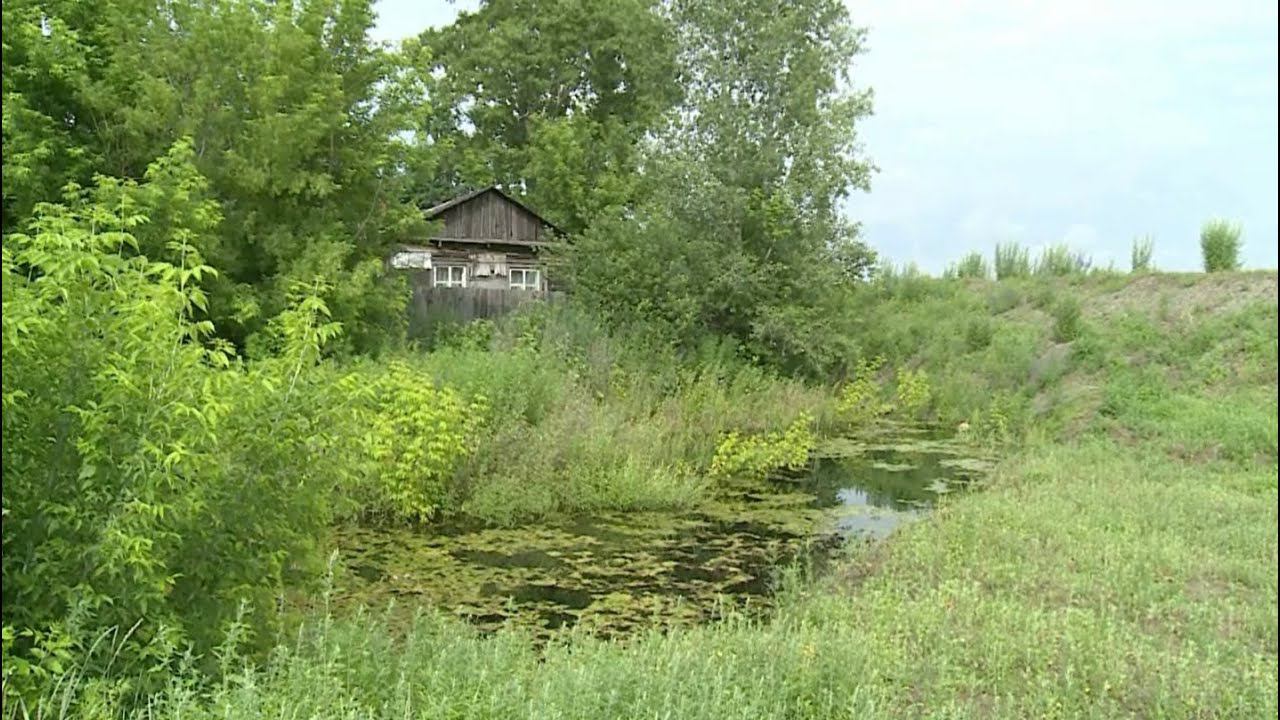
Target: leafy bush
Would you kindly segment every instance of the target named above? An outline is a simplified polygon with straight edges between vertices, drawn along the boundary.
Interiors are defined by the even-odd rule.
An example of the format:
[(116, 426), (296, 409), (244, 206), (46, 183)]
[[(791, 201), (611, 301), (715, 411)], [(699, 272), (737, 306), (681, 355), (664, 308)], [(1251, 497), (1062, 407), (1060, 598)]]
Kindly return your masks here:
[(710, 473), (713, 478), (723, 478), (761, 476), (772, 470), (781, 468), (792, 469), (801, 467), (806, 463), (815, 443), (812, 427), (812, 418), (806, 415), (799, 418), (783, 432), (760, 435), (743, 435), (735, 431), (728, 434), (718, 445), (710, 467)]
[(917, 416), (928, 404), (930, 400), (930, 387), (927, 375), (923, 369), (911, 370), (902, 369), (897, 373), (897, 391), (898, 409), (909, 416)]
[(991, 319), (987, 317), (974, 317), (965, 326), (965, 345), (971, 351), (979, 351), (990, 345), (994, 336), (995, 326)]
[(1216, 272), (1236, 270), (1240, 267), (1239, 253), (1241, 246), (1241, 228), (1239, 224), (1220, 219), (1212, 219), (1204, 224), (1201, 230), (1200, 241), (1205, 272)]
[(1139, 273), (1149, 272), (1154, 269), (1152, 262), (1154, 247), (1154, 240), (1149, 235), (1133, 239), (1131, 251), (1131, 270), (1134, 274)]
[[(129, 254), (136, 241), (128, 231), (146, 222), (146, 186), (124, 188), (105, 178), (93, 191), (71, 191), (68, 206), (41, 204), (29, 234), (10, 235), (4, 245), (3, 441), (4, 507), (3, 601), (7, 659), (53, 670), (54, 649), (73, 643), (81, 652), (114, 628), (120, 642), (102, 662), (122, 668), (156, 661), (189, 644), (199, 653), (214, 645), (245, 602), (253, 628), (263, 632), (277, 619), (274, 604), (285, 586), (305, 583), (314, 564), (313, 548), (331, 516), (329, 490), (349, 480), (356, 467), (349, 445), (333, 436), (343, 414), (333, 386), (309, 386), (306, 377), (319, 359), (323, 343), (339, 332), (320, 297), (309, 296), (274, 323), (283, 353), (248, 369), (229, 354), (226, 344), (210, 340), (210, 323), (192, 319), (207, 303), (196, 283), (211, 272), (188, 241), (196, 231), (175, 229), (170, 251), (183, 262), (177, 266)], [(30, 692), (16, 677), (5, 694)], [(36, 683), (50, 679), (33, 670), (25, 680)], [(97, 200), (104, 191), (116, 194), (111, 206)]]
[(995, 286), (987, 295), (987, 305), (991, 315), (999, 315), (1009, 311), (1021, 304), (1023, 300), (1023, 295), (1017, 288), (1004, 284)]
[(840, 418), (851, 425), (865, 424), (884, 412), (885, 409), (879, 398), (880, 387), (875, 378), (884, 362), (882, 356), (860, 360), (853, 379), (844, 385), (840, 392), (837, 408)]
[(997, 280), (1003, 280), (1011, 278), (1026, 277), (1031, 274), (1030, 256), (1028, 250), (1017, 243), (998, 243), (995, 250), (995, 272)]
[(481, 394), (466, 402), (450, 388), (436, 389), (428, 378), (401, 362), (394, 361), (347, 377), (342, 381), (350, 394), (364, 400), (357, 407), (355, 417), (365, 430), (360, 436), (361, 448), (368, 458), (369, 466), (352, 492), (360, 512), (416, 521), (429, 520), (442, 508), (449, 490), (448, 482), (462, 462), (473, 451), (479, 425), (485, 420), (488, 400)]
[(1053, 329), (1053, 335), (1056, 342), (1071, 342), (1080, 336), (1082, 327), (1081, 316), (1081, 306), (1079, 300), (1074, 297), (1069, 296), (1061, 299), (1054, 307), (1052, 313), (1054, 322)]

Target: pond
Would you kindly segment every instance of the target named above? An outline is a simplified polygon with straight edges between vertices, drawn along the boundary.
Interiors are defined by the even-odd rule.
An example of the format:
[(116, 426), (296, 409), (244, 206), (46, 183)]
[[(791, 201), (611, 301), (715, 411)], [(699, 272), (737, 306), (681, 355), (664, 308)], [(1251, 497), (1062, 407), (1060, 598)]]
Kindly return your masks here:
[(408, 528), (341, 527), (335, 542), (346, 570), (338, 579), (333, 597), (337, 608), (394, 604), (406, 620), (419, 605), (441, 608), (488, 630), (509, 624), (525, 628), (544, 638), (571, 626), (605, 637), (623, 636), (652, 625), (664, 626), (712, 620), (729, 608), (750, 612), (769, 608), (776, 569), (801, 559), (822, 557), (850, 538), (877, 539), (924, 512), (943, 494), (962, 489), (986, 473), (990, 463), (958, 440), (941, 438), (925, 428), (890, 427), (873, 436), (834, 439), (820, 447), (806, 470), (726, 487), (713, 502), (691, 513), (613, 513), (510, 528), (463, 526)]

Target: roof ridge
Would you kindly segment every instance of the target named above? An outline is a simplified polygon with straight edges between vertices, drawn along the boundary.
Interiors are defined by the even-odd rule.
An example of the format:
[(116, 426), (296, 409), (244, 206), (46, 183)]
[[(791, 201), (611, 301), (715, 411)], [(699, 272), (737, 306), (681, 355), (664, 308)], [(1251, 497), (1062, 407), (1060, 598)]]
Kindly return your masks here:
[(563, 230), (520, 200), (514, 197), (495, 184), (492, 184), (458, 196), (423, 210), (426, 220), (433, 219), (445, 211), (476, 198), (490, 191), (496, 192), (508, 201), (516, 205), (527, 212), (533, 215), (540, 221), (559, 233), (564, 234)]

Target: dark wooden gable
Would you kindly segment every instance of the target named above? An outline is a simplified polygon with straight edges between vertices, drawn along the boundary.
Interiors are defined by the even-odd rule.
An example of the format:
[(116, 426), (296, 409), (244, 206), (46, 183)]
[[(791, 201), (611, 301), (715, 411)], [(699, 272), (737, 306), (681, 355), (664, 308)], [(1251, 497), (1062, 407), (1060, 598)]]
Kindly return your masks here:
[(555, 226), (521, 203), (494, 187), (489, 187), (454, 199), (425, 210), (426, 219), (443, 223), (430, 239), (436, 241), (537, 246), (553, 242), (552, 232), (556, 231)]

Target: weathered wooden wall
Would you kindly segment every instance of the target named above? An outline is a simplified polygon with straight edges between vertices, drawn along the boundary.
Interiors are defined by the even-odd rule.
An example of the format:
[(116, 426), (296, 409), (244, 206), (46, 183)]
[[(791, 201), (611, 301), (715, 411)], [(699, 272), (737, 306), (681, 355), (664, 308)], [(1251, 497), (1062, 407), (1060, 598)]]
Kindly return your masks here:
[(527, 302), (542, 301), (554, 301), (562, 297), (560, 292), (510, 290), (506, 288), (433, 288), (426, 282), (414, 281), (413, 294), (409, 310), (409, 337), (414, 338), (423, 338), (432, 336), (435, 327), (441, 324), (454, 324), (484, 318), (495, 318), (510, 312)]
[(443, 214), (444, 226), (435, 237), (444, 238), (462, 238), (478, 241), (499, 242), (503, 241), (534, 242), (542, 240), (542, 224), (536, 216), (506, 199), (496, 192), (487, 192), (473, 199), (446, 210)]

